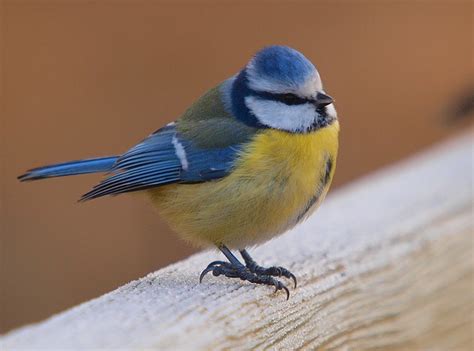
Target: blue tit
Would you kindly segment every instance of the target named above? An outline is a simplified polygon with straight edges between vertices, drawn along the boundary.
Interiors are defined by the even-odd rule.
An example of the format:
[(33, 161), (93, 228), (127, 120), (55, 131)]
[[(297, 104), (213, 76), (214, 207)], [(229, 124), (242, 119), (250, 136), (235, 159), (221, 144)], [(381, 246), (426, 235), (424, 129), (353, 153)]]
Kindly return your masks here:
[[(228, 260), (212, 262), (201, 274), (200, 280), (209, 272), (216, 276), (242, 279), (253, 283), (274, 286), (276, 290), (285, 290), (288, 299), (289, 291), (278, 277), (292, 279), (296, 288), (296, 277), (285, 268), (276, 266), (267, 268), (260, 266), (251, 258), (246, 248), (262, 243), (288, 230), (308, 217), (320, 204), (326, 195), (335, 171), (338, 143), (339, 125), (332, 98), (326, 94), (319, 74), (314, 65), (298, 51), (285, 46), (270, 46), (259, 51), (238, 74), (224, 81), (204, 94), (175, 121), (159, 129), (122, 155), (81, 160), (51, 165), (30, 170), (18, 178), (23, 181), (99, 172), (106, 173), (106, 178), (80, 198), (84, 201), (104, 196), (140, 191), (147, 194), (162, 216), (181, 237), (199, 247), (216, 246)], [(240, 251), (243, 261), (238, 259), (231, 250)]]

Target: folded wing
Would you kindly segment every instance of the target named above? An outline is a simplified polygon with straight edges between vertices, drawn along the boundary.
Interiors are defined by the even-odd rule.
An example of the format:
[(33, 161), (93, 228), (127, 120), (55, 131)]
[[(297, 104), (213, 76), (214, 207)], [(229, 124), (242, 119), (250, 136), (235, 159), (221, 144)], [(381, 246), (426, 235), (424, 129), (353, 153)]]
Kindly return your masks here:
[(113, 195), (146, 189), (172, 183), (194, 183), (207, 181), (224, 177), (231, 170), (241, 148), (241, 144), (230, 145), (218, 148), (205, 148), (199, 147), (179, 133), (173, 123), (159, 130), (118, 158), (109, 172), (109, 176), (82, 197), (81, 202), (107, 195)]

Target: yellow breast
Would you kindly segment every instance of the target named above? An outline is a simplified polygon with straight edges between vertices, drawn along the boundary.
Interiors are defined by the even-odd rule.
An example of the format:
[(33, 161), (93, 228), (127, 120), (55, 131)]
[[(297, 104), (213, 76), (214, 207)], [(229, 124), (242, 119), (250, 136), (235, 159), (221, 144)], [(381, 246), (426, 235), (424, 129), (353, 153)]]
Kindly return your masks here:
[(314, 132), (305, 134), (295, 134), (274, 130), (268, 130), (258, 134), (241, 155), (231, 174), (219, 180), (197, 184), (180, 184), (163, 186), (149, 191), (153, 202), (163, 216), (182, 237), (199, 246), (208, 246), (214, 244), (224, 244), (232, 248), (242, 248), (262, 242), (289, 229), (316, 209), (326, 194), (333, 176), (336, 163), (339, 126), (337, 120), (332, 125)]

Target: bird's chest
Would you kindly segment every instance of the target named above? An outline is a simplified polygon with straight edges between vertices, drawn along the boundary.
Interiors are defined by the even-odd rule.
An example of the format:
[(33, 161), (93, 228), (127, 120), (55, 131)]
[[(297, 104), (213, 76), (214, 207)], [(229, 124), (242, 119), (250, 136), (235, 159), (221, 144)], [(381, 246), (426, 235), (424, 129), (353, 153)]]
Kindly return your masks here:
[(292, 134), (274, 130), (270, 130), (256, 138), (237, 166), (236, 175), (245, 180), (245, 174), (252, 175), (251, 186), (256, 206), (266, 212), (266, 218), (264, 222), (273, 223), (276, 227), (270, 230), (275, 231), (283, 231), (291, 227), (314, 211), (322, 200), (328, 189), (334, 173), (338, 144), (338, 125), (336, 124), (315, 132), (306, 134)]

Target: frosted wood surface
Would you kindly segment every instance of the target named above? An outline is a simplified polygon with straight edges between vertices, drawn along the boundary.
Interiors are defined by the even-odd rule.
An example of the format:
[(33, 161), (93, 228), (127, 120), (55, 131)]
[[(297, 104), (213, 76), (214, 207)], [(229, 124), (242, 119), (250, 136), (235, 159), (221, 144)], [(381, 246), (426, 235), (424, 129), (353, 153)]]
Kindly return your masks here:
[(252, 251), (256, 260), (264, 265), (281, 264), (298, 275), (299, 285), (287, 302), (283, 293), (273, 294), (273, 289), (209, 275), (198, 285), (198, 274), (211, 261), (221, 257), (215, 252), (204, 252), (153, 273), (105, 295), (54, 316), (40, 323), (20, 328), (0, 338), (0, 350), (21, 348), (72, 349), (142, 349), (147, 348), (163, 350), (256, 349), (365, 349), (372, 348), (395, 349), (467, 350), (473, 347), (474, 290), (473, 286), (472, 141), (469, 135), (450, 142), (398, 165), (386, 169), (331, 194), (320, 210), (307, 221), (290, 232)]

